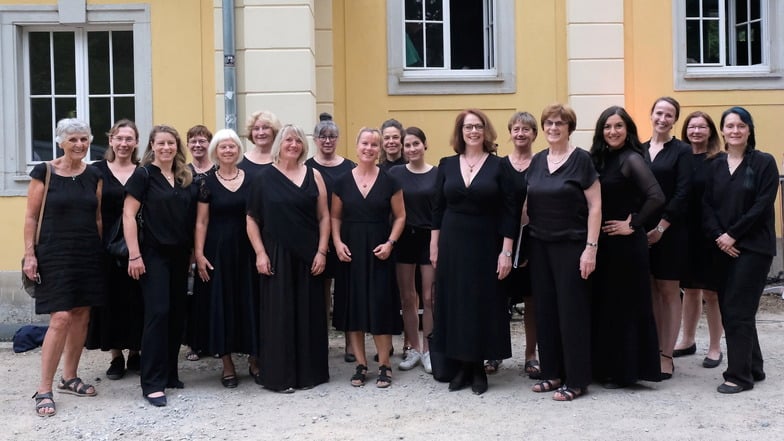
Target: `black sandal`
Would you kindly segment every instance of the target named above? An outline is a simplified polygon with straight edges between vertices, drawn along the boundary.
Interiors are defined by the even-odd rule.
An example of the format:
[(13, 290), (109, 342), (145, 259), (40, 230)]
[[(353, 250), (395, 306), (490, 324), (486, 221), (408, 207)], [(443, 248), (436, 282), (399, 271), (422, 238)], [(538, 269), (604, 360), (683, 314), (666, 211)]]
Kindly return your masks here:
[(540, 364), (537, 359), (532, 359), (525, 362), (524, 366), (524, 370), (530, 379), (541, 379), (541, 369)]
[(587, 392), (587, 388), (576, 389), (570, 388), (566, 386), (563, 386), (557, 390), (556, 390), (553, 396), (553, 400), (563, 402), (568, 401), (572, 401), (578, 398), (583, 395)]
[[(58, 386), (58, 390), (62, 393), (64, 393), (82, 397), (93, 397), (97, 395), (97, 391), (94, 386), (83, 382), (81, 378), (75, 376), (73, 379), (66, 381), (62, 377), (60, 383)], [(92, 393), (88, 392), (92, 388)]]
[(487, 360), (484, 366), (485, 373), (491, 375), (497, 373), (501, 364), (503, 363), (503, 360)]
[(560, 380), (544, 380), (537, 383), (532, 387), (532, 391), (538, 393), (548, 392), (560, 388), (562, 384)]
[[(49, 417), (54, 416), (57, 412), (55, 403), (53, 399), (53, 395), (51, 391), (44, 393), (36, 392), (32, 397), (35, 401), (35, 411), (37, 416), (42, 417)], [(52, 412), (40, 412), (45, 409), (52, 409)], [(49, 402), (42, 402), (45, 400), (49, 400)]]
[(364, 386), (366, 380), (367, 366), (360, 364), (356, 366), (355, 374), (351, 378), (351, 385), (355, 387), (359, 387)]
[(392, 379), (390, 374), (391, 372), (391, 368), (385, 365), (381, 365), (379, 368), (379, 373), (376, 382), (376, 388), (388, 388), (392, 383)]

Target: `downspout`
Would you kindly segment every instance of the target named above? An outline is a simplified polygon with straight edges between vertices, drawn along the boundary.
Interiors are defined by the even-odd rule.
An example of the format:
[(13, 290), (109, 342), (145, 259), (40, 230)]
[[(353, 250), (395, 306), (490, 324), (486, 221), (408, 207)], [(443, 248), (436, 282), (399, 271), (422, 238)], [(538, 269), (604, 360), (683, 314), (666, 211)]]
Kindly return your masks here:
[(225, 127), (237, 131), (237, 126), (236, 81), (236, 65), (235, 42), (234, 36), (235, 30), (234, 0), (222, 0), (223, 45), (224, 63), (224, 93), (225, 115)]

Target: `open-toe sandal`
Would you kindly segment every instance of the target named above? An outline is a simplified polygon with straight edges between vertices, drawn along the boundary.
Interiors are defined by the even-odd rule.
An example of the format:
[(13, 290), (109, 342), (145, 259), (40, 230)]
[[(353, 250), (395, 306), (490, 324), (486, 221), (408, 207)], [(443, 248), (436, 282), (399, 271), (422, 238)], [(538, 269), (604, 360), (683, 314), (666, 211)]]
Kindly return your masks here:
[(556, 389), (561, 386), (561, 380), (544, 380), (537, 383), (532, 387), (532, 391), (539, 393), (548, 392)]
[[(97, 395), (97, 390), (92, 385), (84, 383), (80, 377), (74, 377), (73, 379), (66, 381), (62, 377), (57, 389), (62, 393), (64, 393), (82, 397), (93, 397)], [(89, 392), (91, 388), (93, 392)]]
[(577, 398), (585, 394), (586, 390), (585, 388), (580, 389), (576, 389), (570, 388), (566, 386), (563, 386), (554, 392), (553, 396), (553, 400), (558, 401), (572, 401)]
[(386, 388), (390, 386), (392, 382), (391, 374), (391, 367), (384, 365), (380, 365), (378, 376), (376, 382), (376, 386), (379, 388)]
[(355, 374), (351, 378), (351, 385), (355, 387), (359, 387), (364, 386), (366, 379), (367, 370), (367, 366), (360, 364), (356, 366)]
[[(56, 415), (56, 406), (54, 401), (52, 391), (44, 393), (36, 392), (32, 397), (35, 401), (35, 411), (37, 416), (42, 417), (50, 417)], [(51, 409), (51, 412), (41, 412), (47, 409)], [(45, 402), (44, 400), (49, 400)]]
[(537, 359), (532, 359), (525, 362), (524, 366), (524, 370), (530, 379), (541, 379), (541, 369), (540, 364)]
[(185, 355), (185, 359), (189, 361), (196, 361), (200, 360), (200, 356), (198, 352), (193, 350), (189, 350)]
[(494, 374), (498, 372), (499, 368), (503, 361), (501, 360), (487, 360), (484, 366), (485, 373), (490, 375)]

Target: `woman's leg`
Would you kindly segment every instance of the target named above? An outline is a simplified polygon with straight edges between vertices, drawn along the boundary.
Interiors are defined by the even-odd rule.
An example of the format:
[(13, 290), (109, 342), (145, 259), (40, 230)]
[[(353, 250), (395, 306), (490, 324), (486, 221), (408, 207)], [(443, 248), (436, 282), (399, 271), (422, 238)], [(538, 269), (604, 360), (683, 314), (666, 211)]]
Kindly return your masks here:
[(428, 335), (432, 334), (433, 326), (433, 307), (434, 303), (433, 288), (435, 281), (435, 271), (432, 265), (420, 265), (421, 287), (422, 300), (423, 304), (422, 325), (423, 332), (422, 345), (422, 353), (429, 352)]
[(695, 342), (696, 331), (702, 312), (702, 290), (698, 289), (685, 289), (682, 304), (682, 314), (681, 337), (679, 342), (675, 345), (675, 349), (685, 349), (691, 347)]
[(49, 325), (43, 342), (41, 354), (41, 377), (37, 392), (42, 393), (51, 392), (53, 388), (53, 380), (62, 354), (66, 343), (68, 331), (71, 321), (71, 311), (59, 311), (51, 313)]
[(357, 364), (367, 366), (367, 362), (365, 346), (364, 341), (364, 331), (347, 331), (345, 334), (354, 352), (356, 359)]
[(418, 304), (418, 300), (415, 283), (415, 274), (416, 266), (413, 264), (396, 263), (396, 268), (397, 280), (401, 304), (403, 325), (404, 329), (404, 339), (412, 348), (419, 352), (422, 352), (422, 348), (419, 343), (419, 338), (418, 331), (419, 327)]
[(392, 346), (392, 335), (373, 335), (375, 345), (378, 352), (379, 360), (379, 365), (382, 365), (390, 367), (390, 357), (389, 353)]
[(652, 279), (652, 294), (654, 305), (654, 315), (656, 322), (662, 356), (661, 358), (661, 373), (671, 374), (674, 370), (674, 365), (671, 358), (679, 331), (681, 316), (681, 305), (679, 281), (675, 280), (668, 280)]
[(707, 357), (714, 360), (718, 359), (721, 353), (721, 338), (724, 330), (722, 324), (717, 292), (708, 290), (703, 290), (703, 297), (705, 300), (705, 308), (709, 334), (709, 347)]
[[(68, 380), (77, 377), (78, 365), (83, 351), (87, 333), (87, 329), (90, 316), (90, 307), (78, 307), (71, 310), (71, 318), (67, 333), (63, 354), (63, 379)], [(93, 392), (88, 390), (88, 394)]]
[(524, 319), (525, 345), (525, 361), (535, 360), (537, 358), (536, 351), (537, 346), (536, 319), (536, 303), (533, 296), (524, 298), (524, 307), (525, 305), (523, 321)]

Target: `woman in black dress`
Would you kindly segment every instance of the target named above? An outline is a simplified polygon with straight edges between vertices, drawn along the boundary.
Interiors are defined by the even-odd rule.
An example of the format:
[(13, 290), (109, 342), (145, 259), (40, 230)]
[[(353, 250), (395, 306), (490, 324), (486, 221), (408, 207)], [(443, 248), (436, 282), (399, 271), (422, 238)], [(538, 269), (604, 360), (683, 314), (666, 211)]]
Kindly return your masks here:
[(722, 320), (725, 329), (728, 365), (723, 375), (725, 382), (717, 387), (718, 392), (730, 394), (752, 389), (755, 382), (764, 380), (763, 359), (757, 334), (755, 317), (773, 257), (776, 253), (776, 236), (774, 224), (774, 204), (778, 190), (779, 175), (773, 155), (756, 150), (754, 122), (748, 111), (740, 107), (733, 107), (723, 112), (720, 123), (727, 153), (716, 158), (709, 166), (705, 189), (703, 209), (705, 232), (712, 237), (719, 251), (715, 273), (719, 275), (718, 290)]
[(246, 206), (250, 189), (250, 183), (245, 174), (237, 165), (242, 158), (243, 146), (237, 134), (232, 129), (223, 129), (216, 133), (209, 146), (210, 161), (219, 167), (214, 173), (204, 178), (199, 189), (194, 245), (197, 276), (194, 285), (194, 303), (203, 306), (196, 310), (201, 314), (192, 319), (198, 325), (192, 344), (193, 349), (209, 354), (218, 354), (224, 364), (220, 383), (227, 388), (237, 387), (238, 379), (231, 353), (244, 353), (255, 357), (258, 347), (257, 305), (253, 282), (254, 276), (252, 250), (246, 231)]
[(292, 125), (285, 125), (278, 134), (272, 148), (273, 165), (260, 172), (254, 182), (246, 216), (248, 236), (256, 254), (256, 270), (261, 274), (260, 289), (260, 384), (273, 391), (291, 394), (296, 389), (307, 389), (328, 381), (328, 343), (322, 272), (325, 268), (330, 226), (326, 197), (326, 188), (319, 172), (304, 165), (307, 154), (307, 137), (301, 129)]
[(529, 264), (531, 268), (532, 287), (537, 304), (537, 335), (543, 380), (533, 386), (533, 392), (546, 392), (556, 389), (552, 399), (559, 401), (570, 401), (584, 395), (591, 381), (590, 340), (590, 283), (588, 279), (595, 269), (601, 220), (601, 196), (599, 179), (587, 151), (571, 145), (569, 138), (576, 127), (576, 115), (569, 106), (554, 103), (543, 110), (540, 122), (550, 148), (535, 155), (528, 170), (527, 210), (530, 232)]
[(692, 149), (692, 181), (687, 218), (689, 234), (689, 259), (687, 272), (680, 285), (683, 289), (681, 337), (673, 353), (674, 357), (696, 353), (696, 329), (702, 313), (704, 300), (709, 334), (709, 348), (703, 363), (704, 368), (713, 368), (719, 365), (723, 357), (721, 350), (721, 337), (723, 333), (714, 269), (712, 265), (712, 255), (717, 251), (712, 239), (708, 238), (704, 232), (702, 216), (702, 204), (707, 170), (710, 162), (720, 151), (720, 141), (718, 131), (710, 116), (700, 111), (695, 111), (685, 118), (681, 137), (688, 141)]
[[(379, 358), (379, 372), (376, 383), (379, 388), (389, 387), (392, 381), (389, 353), (392, 347), (392, 335), (401, 333), (401, 325), (399, 297), (394, 284), (394, 264), (389, 259), (405, 224), (405, 211), (402, 192), (396, 182), (376, 165), (381, 147), (381, 134), (377, 129), (362, 128), (358, 134), (356, 151), (358, 159), (358, 167), (340, 177), (333, 188), (331, 216), (332, 237), (337, 255), (341, 262), (336, 275), (335, 292), (346, 299), (344, 311), (334, 314), (343, 319), (342, 323), (335, 323), (337, 329), (343, 329), (348, 333), (357, 361), (356, 370), (350, 381), (356, 387), (364, 385), (366, 379), (367, 365), (364, 337), (365, 332), (372, 334)], [(390, 228), (390, 216), (393, 220)]]
[[(127, 271), (127, 262), (120, 262), (114, 257), (106, 255), (104, 267), (106, 272), (107, 291), (106, 306), (92, 308), (86, 345), (87, 349), (99, 349), (111, 352), (111, 362), (106, 374), (108, 379), (115, 380), (123, 378), (127, 370), (138, 372), (140, 367), (140, 358), (139, 354), (143, 322), (143, 305), (138, 282), (129, 277)], [(101, 208), (105, 245), (113, 228), (119, 227), (117, 223), (122, 215), (125, 192), (124, 186), (138, 165), (138, 130), (134, 122), (124, 119), (116, 122), (108, 132), (109, 146), (104, 155), (104, 160), (92, 164), (102, 172), (103, 179)], [(122, 350), (128, 349), (127, 366)]]
[(403, 145), (404, 129), (401, 123), (395, 119), (388, 119), (382, 123), (380, 130), (382, 135), (382, 149), (379, 158), (379, 165), (383, 171), (387, 171), (393, 166), (406, 164), (406, 160), (403, 154)]
[(672, 357), (679, 330), (681, 317), (680, 281), (685, 274), (688, 260), (688, 235), (686, 219), (691, 181), (692, 163), (690, 147), (670, 134), (679, 116), (680, 107), (678, 102), (670, 97), (661, 97), (655, 101), (651, 110), (652, 138), (643, 145), (645, 157), (665, 196), (665, 207), (659, 219), (654, 218), (645, 225), (648, 237), (653, 304), (661, 355), (661, 376), (664, 380), (672, 378), (674, 370)]
[(591, 153), (601, 183), (602, 216), (603, 223), (596, 270), (593, 276), (592, 319), (592, 356), (593, 376), (607, 388), (625, 387), (641, 380), (660, 381), (659, 346), (653, 314), (650, 288), (647, 237), (643, 226), (651, 219), (657, 218), (664, 203), (664, 196), (659, 185), (645, 161), (635, 122), (622, 107), (612, 106), (604, 111), (597, 120)]
[[(400, 294), (405, 340), (411, 347), (404, 355), (404, 360), (397, 366), (402, 370), (409, 370), (421, 362), (426, 373), (432, 373), (432, 369), (427, 338), (432, 331), (433, 323), (433, 288), (435, 273), (429, 259), (429, 249), (432, 224), (432, 214), (436, 193), (437, 168), (425, 162), (425, 152), (427, 148), (426, 136), (422, 130), (417, 127), (407, 127), (403, 143), (404, 155), (409, 163), (389, 168), (389, 175), (396, 179), (403, 192), (404, 202), (406, 210), (406, 224), (395, 251), (397, 283)], [(423, 309), (421, 326), (423, 337), (420, 341), (419, 303), (418, 291), (421, 292)], [(418, 290), (416, 286), (416, 272), (418, 268), (421, 282)]]
[[(314, 128), (313, 135), (317, 149), (314, 156), (305, 161), (305, 165), (319, 171), (326, 186), (328, 206), (331, 210), (331, 200), (332, 190), (338, 178), (355, 167), (355, 163), (337, 154), (337, 146), (339, 138), (339, 129), (328, 112), (319, 115), (320, 121)], [(326, 266), (323, 276), (325, 278), (324, 289), (325, 302), (329, 312), (329, 307), (333, 300), (332, 286), (339, 262), (330, 237)], [(345, 343), (344, 362), (351, 363), (357, 361), (352, 351), (348, 335), (344, 333)], [(333, 316), (345, 310), (345, 299), (337, 295), (334, 299)], [(333, 320), (336, 324), (342, 322), (343, 318), (338, 317)]]
[[(126, 183), (126, 195), (123, 211), (124, 234), (129, 253), (128, 274), (140, 282), (144, 305), (144, 326), (142, 338), (141, 383), (143, 395), (150, 404), (159, 407), (168, 404), (164, 389), (185, 387), (178, 377), (178, 354), (183, 334), (186, 309), (185, 301), (195, 219), (192, 210), (195, 198), (195, 187), (191, 186), (192, 174), (186, 164), (185, 148), (176, 130), (169, 126), (160, 125), (153, 127), (142, 163)], [(143, 240), (139, 241), (136, 218), (139, 209), (143, 219)]]
[[(86, 336), (91, 307), (103, 305), (105, 301), (104, 272), (100, 270), (103, 264), (101, 204), (102, 176), (99, 170), (83, 161), (88, 152), (92, 138), (90, 127), (78, 119), (63, 119), (57, 123), (55, 139), (64, 154), (48, 163), (40, 163), (33, 168), (28, 193), (24, 227), (24, 242), (25, 246), (23, 272), (28, 279), (41, 281), (36, 287), (35, 314), (50, 314), (50, 320), (41, 351), (41, 380), (34, 396), (36, 414), (41, 417), (54, 415), (56, 411), (52, 393), (53, 381), (61, 356), (63, 360), (62, 377), (58, 385), (58, 392), (81, 396), (96, 396), (96, 389), (79, 378), (77, 371)], [(51, 174), (48, 193), (44, 193), (47, 168)], [(46, 197), (43, 219), (39, 219), (40, 207)], [(41, 222), (39, 241), (35, 245), (38, 222)]]
[(443, 355), (461, 365), (449, 384), (449, 391), (461, 390), (470, 384), (474, 394), (483, 394), (488, 387), (483, 361), (511, 357), (510, 331), (507, 314), (507, 298), (498, 281), (509, 275), (512, 265), (512, 246), (519, 224), (514, 214), (514, 191), (503, 179), (502, 160), (495, 155), (496, 132), (486, 115), (477, 109), (469, 109), (461, 112), (455, 120), (451, 143), (457, 155), (443, 158), (438, 166), (437, 193), (430, 247), (430, 259), (436, 271), (436, 290), (434, 310), (434, 326), (430, 350)]
[(282, 125), (276, 115), (268, 111), (263, 110), (254, 112), (249, 117), (246, 129), (247, 133), (247, 138), (255, 147), (245, 152), (243, 159), (238, 166), (245, 172), (247, 177), (252, 181), (256, 175), (263, 169), (271, 165), (272, 161), (272, 156), (271, 152), (273, 143)]

